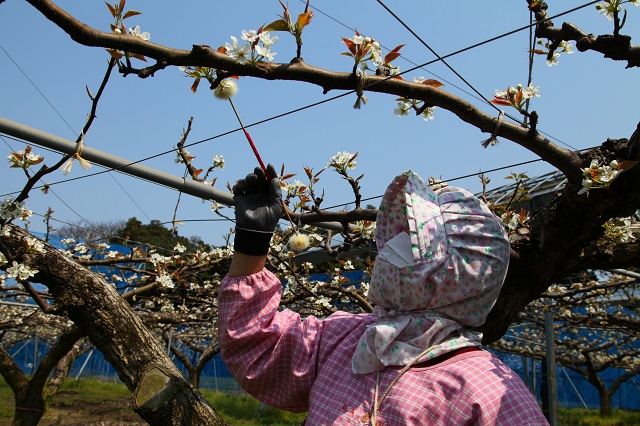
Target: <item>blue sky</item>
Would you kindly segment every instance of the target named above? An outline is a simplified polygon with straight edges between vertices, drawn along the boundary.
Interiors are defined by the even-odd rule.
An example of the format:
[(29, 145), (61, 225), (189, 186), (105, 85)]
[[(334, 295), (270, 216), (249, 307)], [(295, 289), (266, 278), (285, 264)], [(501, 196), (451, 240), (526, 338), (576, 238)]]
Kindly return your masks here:
[[(359, 152), (354, 177), (364, 173), (361, 183), (363, 198), (380, 196), (394, 176), (411, 168), (424, 178), (435, 176), (475, 192), (481, 189), (477, 178), (452, 180), (460, 176), (535, 159), (535, 155), (507, 140), (485, 150), (479, 143), (488, 137), (445, 110), (437, 110), (433, 121), (425, 122), (419, 117), (394, 117), (395, 97), (370, 94), (368, 104), (358, 111), (352, 108), (356, 96), (349, 96), (273, 120), (248, 129), (263, 158), (304, 180), (303, 165), (319, 171), (337, 151)], [(11, 0), (0, 5), (0, 116), (74, 141), (91, 106), (84, 85), (96, 92), (109, 56), (103, 49), (80, 46), (23, 0)], [(176, 68), (169, 68), (148, 79), (114, 75), (99, 106), (96, 121), (85, 140), (86, 145), (134, 161), (173, 149), (190, 117), (195, 117), (189, 144), (239, 128), (229, 104), (215, 99), (203, 84), (195, 95), (188, 90), (192, 82)], [(593, 51), (560, 56), (560, 65), (548, 68), (542, 56), (536, 58), (532, 77), (542, 96), (531, 105), (540, 115), (539, 129), (562, 144), (581, 149), (601, 144), (607, 138), (629, 137), (637, 125), (638, 69), (625, 69), (625, 63), (607, 60)], [(135, 216), (144, 223), (150, 220), (171, 221), (179, 194), (175, 191), (117, 173), (107, 173), (54, 185), (49, 196), (34, 190), (26, 205), (40, 215), (52, 207), (55, 218), (65, 222), (122, 220)], [(127, 7), (143, 13), (126, 21), (131, 27), (137, 24), (152, 35), (150, 41), (185, 50), (198, 43), (218, 47), (241, 33), (277, 19), (282, 10), (277, 0), (250, 1), (234, 4), (205, 1), (176, 2), (128, 0)], [(319, 9), (304, 34), (303, 58), (311, 65), (344, 73), (352, 69), (351, 59), (340, 55), (345, 49), (340, 37), (353, 37), (353, 27), (389, 48), (406, 43), (396, 64), (403, 70), (413, 67), (405, 58), (415, 63), (429, 62), (435, 57), (375, 1), (326, 0), (310, 3)], [(384, 2), (441, 56), (529, 24), (525, 1), (463, 2), (430, 2), (416, 1)], [(529, 31), (522, 31), (447, 59), (450, 65), (488, 99), (496, 90), (527, 81)], [(325, 99), (338, 93), (323, 94), (319, 87), (298, 83), (242, 78), (234, 102), (246, 126)], [(240, 131), (190, 147), (196, 165), (207, 169), (215, 154), (225, 157), (226, 170), (217, 172), (217, 188), (222, 189), (254, 168), (257, 161)], [(177, 210), (177, 219), (186, 221), (179, 231), (182, 236), (198, 235), (208, 243), (219, 244), (232, 223), (193, 221), (217, 218), (201, 200), (183, 195)], [(497, 112), (474, 96), (469, 88), (441, 63), (406, 74), (406, 79), (422, 76), (443, 81), (444, 89), (491, 113)], [(88, 25), (107, 31), (111, 17), (103, 1), (57, 1), (58, 5)], [(612, 26), (592, 5), (554, 21), (557, 27), (565, 20), (576, 24), (590, 34), (610, 33)], [(317, 186), (326, 191), (326, 207), (354, 200), (347, 183), (327, 170)], [(552, 170), (551, 166), (540, 162), (491, 173), (491, 188), (510, 182), (503, 179), (511, 172), (525, 172), (532, 177)], [(0, 195), (21, 190), (25, 176), (7, 166), (0, 168)], [(276, 33), (280, 39), (273, 47), (276, 62), (287, 62), (296, 54), (293, 36)], [(143, 164), (181, 177), (184, 171), (168, 153)], [(45, 178), (48, 183), (91, 175), (100, 167), (83, 170), (76, 164), (68, 176), (58, 172)], [(640, 10), (630, 6), (624, 33), (634, 34), (640, 18)], [(587, 2), (549, 1), (550, 16)], [(24, 149), (24, 144), (4, 137), (0, 142), (5, 156), (13, 150)], [(60, 155), (33, 147), (52, 165)], [(40, 217), (33, 216), (30, 227), (37, 232), (45, 229)], [(302, 12), (304, 3), (290, 0), (292, 13)]]

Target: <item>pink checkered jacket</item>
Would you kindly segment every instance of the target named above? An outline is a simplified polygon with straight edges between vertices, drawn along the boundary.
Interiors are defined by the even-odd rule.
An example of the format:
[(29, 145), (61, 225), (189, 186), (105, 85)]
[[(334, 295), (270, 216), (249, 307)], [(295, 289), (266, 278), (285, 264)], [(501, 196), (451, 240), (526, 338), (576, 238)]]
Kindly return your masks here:
[[(308, 412), (307, 425), (361, 425), (370, 423), (377, 374), (353, 374), (351, 364), (355, 347), (365, 328), (376, 320), (375, 316), (364, 314), (355, 315), (339, 312), (321, 320), (311, 316), (303, 320), (298, 314), (288, 310), (278, 311), (281, 294), (281, 283), (271, 272), (264, 270), (249, 276), (224, 278), (219, 293), (219, 331), (221, 352), (224, 361), (241, 386), (249, 393), (270, 406), (294, 412)], [(435, 365), (419, 364), (407, 371), (394, 386), (378, 410), (377, 425), (397, 426), (406, 425), (498, 425), (502, 426), (549, 425), (536, 402), (519, 377), (496, 357), (482, 349), (456, 353)], [(399, 373), (400, 368), (388, 367), (380, 372), (378, 387), (381, 395)]]

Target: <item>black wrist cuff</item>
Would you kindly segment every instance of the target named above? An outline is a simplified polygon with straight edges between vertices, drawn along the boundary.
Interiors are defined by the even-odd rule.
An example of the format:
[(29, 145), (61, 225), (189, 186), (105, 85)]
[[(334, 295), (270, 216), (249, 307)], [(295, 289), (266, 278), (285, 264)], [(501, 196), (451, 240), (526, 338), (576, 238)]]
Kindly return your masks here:
[(234, 250), (241, 253), (254, 256), (265, 255), (268, 253), (271, 239), (274, 232), (263, 232), (250, 230), (236, 227), (234, 243)]

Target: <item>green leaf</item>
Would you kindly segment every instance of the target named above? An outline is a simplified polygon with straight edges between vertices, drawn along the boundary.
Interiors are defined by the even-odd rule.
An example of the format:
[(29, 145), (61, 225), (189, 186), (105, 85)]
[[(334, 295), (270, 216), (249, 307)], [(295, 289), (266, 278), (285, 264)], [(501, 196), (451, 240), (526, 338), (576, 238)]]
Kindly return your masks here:
[(289, 31), (289, 28), (288, 23), (281, 19), (273, 22), (267, 25), (264, 29), (264, 31)]
[(122, 19), (126, 19), (133, 16), (141, 15), (141, 12), (140, 12), (136, 10), (128, 10), (124, 15)]

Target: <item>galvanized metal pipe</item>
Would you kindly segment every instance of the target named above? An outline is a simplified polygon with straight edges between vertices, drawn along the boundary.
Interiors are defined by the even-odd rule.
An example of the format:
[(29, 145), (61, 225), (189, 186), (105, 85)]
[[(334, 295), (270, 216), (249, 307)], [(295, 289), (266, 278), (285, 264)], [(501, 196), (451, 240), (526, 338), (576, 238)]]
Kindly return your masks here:
[[(234, 206), (233, 196), (231, 193), (219, 190), (205, 184), (166, 173), (90, 147), (84, 146), (82, 150), (82, 158), (88, 161), (114, 170), (126, 174), (150, 181), (168, 187), (175, 189), (189, 195), (208, 200), (212, 200), (228, 206)], [(31, 143), (69, 155), (75, 154), (77, 149), (76, 143), (31, 127), (0, 117), (0, 132)], [(322, 222), (312, 224), (318, 227), (341, 232), (343, 228), (341, 224), (336, 222)], [(299, 217), (295, 213), (292, 217)]]

